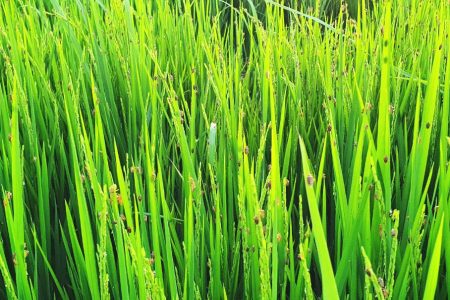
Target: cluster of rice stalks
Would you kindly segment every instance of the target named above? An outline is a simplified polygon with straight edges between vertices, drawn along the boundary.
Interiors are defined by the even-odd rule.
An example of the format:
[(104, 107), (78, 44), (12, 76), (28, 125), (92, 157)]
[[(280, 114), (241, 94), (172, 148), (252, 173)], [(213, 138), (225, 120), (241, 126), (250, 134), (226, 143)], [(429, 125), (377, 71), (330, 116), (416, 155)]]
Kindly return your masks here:
[[(162, 0), (5, 0), (0, 3), (0, 200), (0, 298), (5, 299), (196, 299), (288, 299), (315, 298), (444, 299), (450, 297), (450, 158), (449, 117), (450, 87), (450, 6), (447, 0), (404, 0), (356, 1), (331, 8), (333, 1), (309, 1), (301, 6), (290, 1)], [(331, 9), (333, 17), (324, 16)]]

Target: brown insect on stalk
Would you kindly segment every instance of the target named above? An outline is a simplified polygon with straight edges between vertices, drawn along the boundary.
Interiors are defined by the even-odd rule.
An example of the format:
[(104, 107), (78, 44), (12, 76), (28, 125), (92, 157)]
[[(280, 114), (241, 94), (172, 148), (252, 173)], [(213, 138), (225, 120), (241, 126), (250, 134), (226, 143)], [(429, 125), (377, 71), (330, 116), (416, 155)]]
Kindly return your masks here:
[(378, 229), (380, 238), (383, 238), (384, 232), (384, 230), (382, 224), (379, 224), (379, 225)]
[(117, 191), (117, 186), (116, 184), (112, 184), (109, 188), (109, 193), (112, 194), (116, 193)]
[(301, 249), (297, 257), (299, 260), (304, 261), (305, 259), (304, 254), (302, 250)]
[(327, 132), (331, 133), (330, 132), (332, 131), (332, 127), (331, 123), (328, 123), (327, 128)]
[(393, 228), (391, 231), (391, 236), (395, 238), (396, 236), (397, 238), (397, 234), (398, 234), (396, 229)]
[(262, 219), (266, 218), (265, 217), (265, 210), (261, 209), (260, 209), (259, 213), (259, 217)]
[(121, 194), (117, 195), (117, 201), (120, 206), (124, 205), (123, 204), (123, 199), (121, 195), (119, 195)]
[(308, 185), (311, 186), (313, 185), (315, 181), (314, 177), (310, 174), (309, 174), (306, 179)]
[(278, 242), (281, 242), (282, 240), (282, 235), (279, 233), (278, 232), (276, 237)]
[(380, 277), (378, 278), (378, 282), (380, 286), (380, 287), (384, 288), (385, 286), (384, 281), (382, 277)]

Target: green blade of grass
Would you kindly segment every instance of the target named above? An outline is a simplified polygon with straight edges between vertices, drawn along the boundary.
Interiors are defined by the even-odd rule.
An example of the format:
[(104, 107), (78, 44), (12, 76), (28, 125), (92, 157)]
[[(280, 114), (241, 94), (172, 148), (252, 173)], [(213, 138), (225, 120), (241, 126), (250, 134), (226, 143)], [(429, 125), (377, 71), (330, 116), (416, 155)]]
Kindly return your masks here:
[(300, 136), (300, 145), (302, 157), (302, 162), (304, 179), (307, 196), (308, 204), (310, 212), (314, 237), (319, 258), (319, 262), (321, 271), (323, 297), (327, 299), (339, 299), (339, 296), (336, 284), (333, 270), (326, 241), (321, 222), (320, 213), (317, 206), (317, 200), (314, 192), (312, 174), (309, 165), (306, 149), (302, 138)]

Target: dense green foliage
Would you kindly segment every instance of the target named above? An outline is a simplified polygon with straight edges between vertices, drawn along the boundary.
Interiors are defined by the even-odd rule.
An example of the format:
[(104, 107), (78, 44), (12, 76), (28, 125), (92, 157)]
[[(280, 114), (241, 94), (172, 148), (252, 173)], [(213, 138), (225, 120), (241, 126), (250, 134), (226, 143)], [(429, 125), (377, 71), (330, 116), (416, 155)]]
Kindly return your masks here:
[(450, 6), (447, 0), (399, 0), (351, 1), (351, 6), (335, 5), (335, 1), (306, 1), (305, 6), (281, 1), (160, 0), (5, 0), (0, 3), (0, 198), (0, 299), (162, 299), (323, 298), (444, 299), (450, 297), (450, 149), (449, 126), (450, 70)]

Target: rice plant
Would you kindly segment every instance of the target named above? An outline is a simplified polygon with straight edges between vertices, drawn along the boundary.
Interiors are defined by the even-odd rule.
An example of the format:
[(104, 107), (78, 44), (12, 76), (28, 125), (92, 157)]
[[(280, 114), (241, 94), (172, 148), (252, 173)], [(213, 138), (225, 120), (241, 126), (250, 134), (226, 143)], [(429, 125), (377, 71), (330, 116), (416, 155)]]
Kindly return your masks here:
[(237, 1), (225, 0), (7, 0), (0, 2), (0, 200), (0, 299), (385, 299), (445, 299), (450, 297), (450, 141), (449, 127), (450, 79), (450, 6), (447, 0), (312, 1), (254, 0)]

